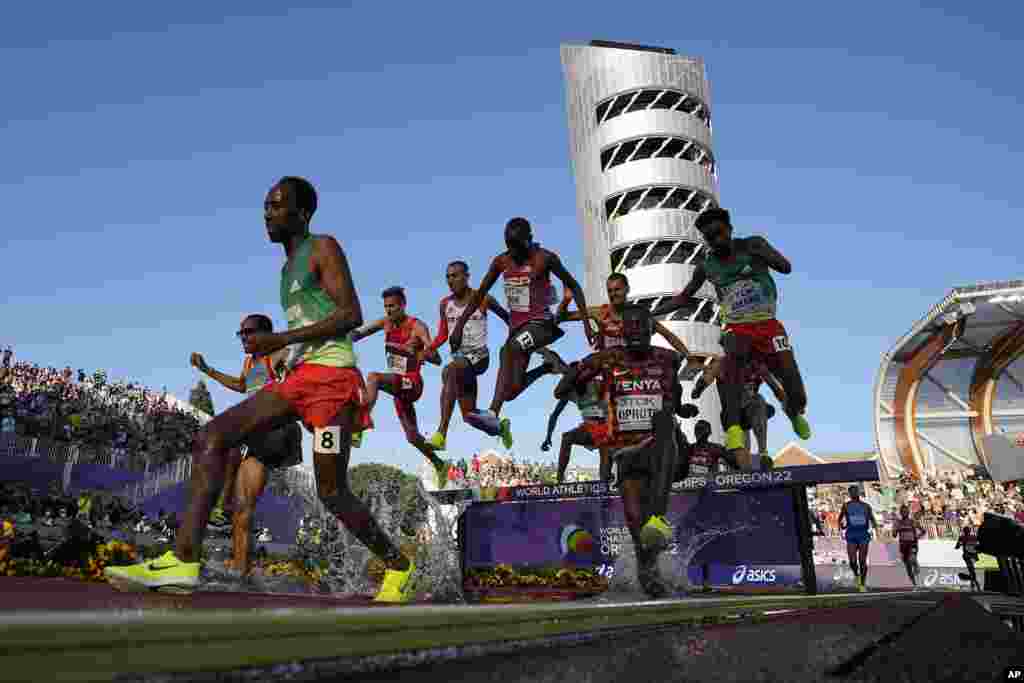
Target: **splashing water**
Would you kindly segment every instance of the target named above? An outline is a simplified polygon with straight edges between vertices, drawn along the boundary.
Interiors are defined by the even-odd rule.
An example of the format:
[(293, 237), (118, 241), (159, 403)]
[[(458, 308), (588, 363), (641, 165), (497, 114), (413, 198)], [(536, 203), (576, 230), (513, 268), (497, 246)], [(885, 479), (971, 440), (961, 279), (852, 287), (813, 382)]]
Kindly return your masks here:
[(434, 602), (457, 603), (465, 602), (462, 581), (456, 522), (472, 502), (462, 501), (452, 505), (443, 506), (426, 491), (421, 481), (417, 480), (416, 487), (417, 495), (427, 503), (427, 523), (430, 528), (425, 540), (419, 547), (417, 555), (416, 592), (418, 598), (430, 600)]

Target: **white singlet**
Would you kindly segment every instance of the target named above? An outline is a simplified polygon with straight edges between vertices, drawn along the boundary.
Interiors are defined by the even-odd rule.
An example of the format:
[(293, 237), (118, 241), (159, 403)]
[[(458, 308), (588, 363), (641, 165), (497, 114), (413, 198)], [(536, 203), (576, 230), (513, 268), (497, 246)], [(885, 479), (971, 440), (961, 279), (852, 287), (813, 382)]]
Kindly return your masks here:
[[(482, 349), (486, 350), (488, 342), (487, 311), (478, 308), (468, 319), (463, 329), (462, 351), (467, 354)], [(448, 296), (443, 300), (445, 315), (448, 325), (448, 329), (454, 329), (465, 310), (465, 305), (459, 305), (453, 296)]]

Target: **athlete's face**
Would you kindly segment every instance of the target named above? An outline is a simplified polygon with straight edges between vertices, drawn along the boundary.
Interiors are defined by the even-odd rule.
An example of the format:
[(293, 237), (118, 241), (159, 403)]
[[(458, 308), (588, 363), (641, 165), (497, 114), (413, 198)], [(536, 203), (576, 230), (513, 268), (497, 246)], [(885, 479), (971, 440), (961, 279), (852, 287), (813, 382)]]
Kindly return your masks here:
[(468, 287), (468, 273), (459, 265), (452, 265), (447, 268), (446, 275), (446, 280), (451, 292), (457, 296), (459, 296), (465, 292)]
[(532, 240), (532, 235), (530, 230), (526, 228), (515, 225), (506, 227), (505, 232), (505, 241), (508, 249), (515, 252), (522, 253), (527, 251)]
[(384, 299), (384, 307), (386, 316), (393, 322), (400, 322), (405, 316), (405, 303), (399, 296), (389, 296)]
[(307, 222), (305, 212), (298, 209), (295, 205), (295, 197), (289, 185), (285, 184), (274, 185), (266, 196), (264, 204), (264, 214), (265, 224), (269, 239), (275, 243), (282, 243), (292, 235), (305, 230)]
[(629, 290), (627, 284), (620, 278), (615, 278), (607, 281), (607, 292), (609, 303), (614, 307), (618, 308), (624, 306), (628, 295)]
[(703, 226), (700, 231), (708, 245), (712, 250), (719, 253), (728, 252), (731, 247), (732, 237), (732, 227), (727, 222), (717, 219)]

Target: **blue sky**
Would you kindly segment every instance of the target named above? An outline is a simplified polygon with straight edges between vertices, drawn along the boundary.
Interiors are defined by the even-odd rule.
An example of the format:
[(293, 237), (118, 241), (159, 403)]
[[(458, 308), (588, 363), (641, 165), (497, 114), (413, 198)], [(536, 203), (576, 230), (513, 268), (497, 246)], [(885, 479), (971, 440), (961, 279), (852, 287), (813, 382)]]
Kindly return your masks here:
[[(811, 450), (826, 452), (872, 448), (871, 390), (881, 354), (954, 285), (1019, 277), (1024, 204), (1017, 186), (1023, 114), (1019, 67), (1024, 61), (1023, 12), (1011, 3), (977, 6), (904, 3), (706, 3), (699, 12), (684, 4), (513, 3), (451, 6), (369, 3), (253, 11), (250, 3), (176, 4), (165, 8), (27, 3), (7, 10), (0, 35), (2, 79), (0, 201), (5, 208), (0, 342), (13, 344), (19, 357), (40, 363), (109, 371), (185, 397), (198, 375), (188, 367), (188, 353), (199, 350), (216, 369), (237, 373), (242, 357), (233, 333), (246, 312), (267, 311), (282, 326), (277, 287), (282, 251), (265, 240), (261, 203), (266, 190), (281, 174), (305, 175), (321, 192), (314, 230), (335, 235), (347, 249), (367, 319), (382, 314), (381, 290), (395, 283), (407, 287), (410, 310), (436, 330), (445, 263), (464, 258), (478, 281), (501, 246), (501, 226), (514, 214), (530, 217), (539, 241), (560, 253), (571, 270), (582, 275), (581, 227), (577, 223), (559, 46), (599, 38), (665, 46), (705, 59), (711, 84), (722, 204), (732, 211), (738, 234), (763, 233), (792, 260), (794, 274), (780, 278), (780, 317), (791, 332), (810, 396)], [(554, 382), (546, 379), (508, 409), (523, 457), (539, 457)], [(418, 468), (422, 456), (406, 445), (389, 400), (376, 413), (377, 430), (353, 459)], [(454, 419), (448, 453), (462, 456), (495, 444)], [(439, 371), (429, 369), (419, 411), (427, 435), (438, 423)], [(383, 367), (383, 339), (379, 335), (358, 345), (364, 372)], [(567, 358), (586, 352), (578, 332), (556, 347)], [(778, 448), (792, 438), (786, 422), (775, 419), (770, 443)], [(214, 386), (216, 408), (231, 406), (237, 396)], [(493, 391), (494, 371), (481, 382), (484, 399)], [(577, 416), (565, 414), (561, 426), (571, 428)]]

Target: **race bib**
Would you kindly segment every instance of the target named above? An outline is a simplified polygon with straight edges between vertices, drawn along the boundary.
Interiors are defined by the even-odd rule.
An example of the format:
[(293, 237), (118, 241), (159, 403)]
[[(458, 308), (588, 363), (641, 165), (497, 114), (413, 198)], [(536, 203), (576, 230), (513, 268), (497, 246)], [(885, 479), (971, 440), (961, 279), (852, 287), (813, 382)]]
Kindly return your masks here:
[(397, 373), (403, 373), (407, 372), (409, 357), (388, 353), (387, 356), (387, 364), (390, 371)]
[(782, 352), (791, 350), (790, 342), (787, 336), (774, 336), (772, 341), (775, 352)]
[(511, 311), (519, 313), (526, 313), (530, 312), (530, 282), (529, 277), (517, 277), (513, 278), (506, 278), (504, 286), (507, 302)]
[(488, 356), (488, 348), (478, 348), (476, 349), (461, 350), (452, 355), (457, 358), (459, 357), (464, 358), (472, 365), (477, 365)]
[(620, 336), (604, 336), (604, 348), (608, 349), (618, 347), (625, 347), (625, 342), (624, 337)]
[(662, 395), (635, 395), (621, 397), (616, 403), (616, 416), (620, 431), (650, 431), (653, 427), (653, 416), (662, 410)]
[(340, 426), (329, 426), (322, 428), (316, 428), (314, 431), (314, 452), (325, 454), (340, 454), (340, 448), (341, 430)]

